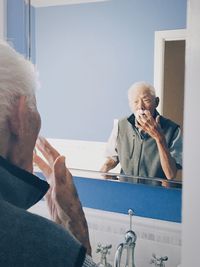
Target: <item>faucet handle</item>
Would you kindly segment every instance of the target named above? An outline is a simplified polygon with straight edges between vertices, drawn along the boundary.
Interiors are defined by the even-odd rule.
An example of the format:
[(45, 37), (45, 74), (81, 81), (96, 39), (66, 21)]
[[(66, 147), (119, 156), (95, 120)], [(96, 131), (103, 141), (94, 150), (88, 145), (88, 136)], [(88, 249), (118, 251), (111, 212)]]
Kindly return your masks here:
[(112, 267), (111, 264), (110, 265), (107, 261), (107, 254), (110, 254), (110, 251), (109, 251), (112, 247), (111, 243), (110, 245), (101, 246), (103, 245), (99, 243), (97, 246), (96, 253), (100, 253), (101, 254), (101, 258), (99, 263), (96, 265), (99, 267)]
[(150, 264), (153, 264), (154, 262), (155, 266), (160, 267), (165, 267), (164, 261), (167, 261), (168, 259), (168, 257), (167, 256), (161, 257), (156, 257), (155, 253), (152, 254), (152, 260), (151, 258)]
[(103, 246), (102, 244), (98, 243), (96, 251), (96, 253), (102, 253), (100, 254), (105, 255), (110, 254), (110, 250), (112, 247), (112, 245), (111, 244)]
[(132, 216), (134, 215), (134, 211), (131, 209), (128, 210), (128, 211), (130, 222), (130, 230), (132, 230)]

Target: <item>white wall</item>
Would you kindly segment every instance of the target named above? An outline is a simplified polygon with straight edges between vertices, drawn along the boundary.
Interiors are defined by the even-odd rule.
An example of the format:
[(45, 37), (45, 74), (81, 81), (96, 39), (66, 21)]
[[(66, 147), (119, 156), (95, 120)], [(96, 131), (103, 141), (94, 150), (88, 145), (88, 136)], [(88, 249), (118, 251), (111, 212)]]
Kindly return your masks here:
[(200, 240), (200, 205), (199, 207), (200, 199), (200, 181), (199, 172), (200, 159), (199, 155), (200, 151), (200, 140), (199, 136), (200, 128), (199, 112), (200, 96), (200, 81), (199, 77), (200, 63), (200, 0), (188, 0), (187, 34), (186, 49), (186, 80), (185, 105), (184, 138), (184, 159), (183, 164), (184, 168), (183, 173), (183, 177), (184, 181), (183, 186), (183, 234), (182, 238), (183, 242), (182, 251), (182, 267), (187, 267), (200, 266), (199, 252), (200, 252), (199, 246)]
[[(106, 159), (105, 154), (105, 150), (106, 144), (105, 142), (101, 142), (87, 141), (79, 140), (59, 139), (49, 138), (48, 140), (60, 153), (66, 157), (66, 163), (68, 168), (72, 168), (77, 169), (95, 171), (99, 171)], [(111, 172), (114, 173), (120, 173), (120, 171), (121, 167), (119, 163)], [(88, 178), (90, 174), (89, 172), (86, 174)], [(35, 165), (35, 171), (39, 170), (38, 169)]]

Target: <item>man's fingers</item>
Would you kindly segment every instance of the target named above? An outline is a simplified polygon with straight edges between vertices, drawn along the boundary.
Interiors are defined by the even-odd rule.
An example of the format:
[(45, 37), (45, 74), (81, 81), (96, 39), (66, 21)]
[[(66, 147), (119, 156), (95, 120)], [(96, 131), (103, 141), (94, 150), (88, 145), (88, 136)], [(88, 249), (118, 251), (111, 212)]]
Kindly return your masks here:
[(48, 165), (41, 157), (36, 154), (34, 154), (33, 157), (33, 161), (39, 168), (43, 173), (47, 180), (48, 182), (49, 180), (49, 178), (52, 172), (51, 168)]
[(141, 129), (143, 129), (145, 126), (147, 121), (146, 118), (145, 118), (141, 116), (139, 116), (137, 122), (138, 123), (137, 127)]
[(39, 136), (37, 140), (36, 145), (37, 148), (42, 154), (49, 163), (50, 165), (54, 165), (53, 164), (55, 161), (60, 155), (57, 151), (57, 150), (53, 148), (47, 140), (43, 137)]
[(159, 124), (160, 124), (160, 115), (157, 115), (156, 119), (156, 123)]
[(56, 160), (54, 164), (54, 172), (56, 181), (55, 181), (57, 185), (62, 185), (66, 184), (66, 173), (67, 169), (65, 163), (65, 157), (63, 156), (59, 156)]
[(70, 193), (75, 197), (77, 198), (77, 192), (75, 187), (74, 184), (72, 176), (70, 172), (66, 166), (65, 163), (65, 157), (63, 156), (59, 156), (56, 160), (54, 166), (55, 183), (58, 187), (61, 186), (66, 189), (66, 193)]

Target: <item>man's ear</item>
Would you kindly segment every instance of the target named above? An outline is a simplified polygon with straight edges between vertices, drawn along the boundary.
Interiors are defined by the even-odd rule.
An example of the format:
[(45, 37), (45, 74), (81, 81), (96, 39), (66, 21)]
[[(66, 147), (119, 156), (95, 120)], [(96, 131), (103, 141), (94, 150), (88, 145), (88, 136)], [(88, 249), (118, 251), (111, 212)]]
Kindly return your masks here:
[(158, 96), (157, 98), (156, 96), (155, 101), (156, 109), (158, 107), (160, 100)]
[(12, 110), (11, 115), (9, 118), (9, 125), (11, 133), (12, 134), (16, 137), (20, 137), (23, 133), (24, 125), (25, 121), (24, 120), (26, 113), (26, 96), (20, 96), (17, 100), (15, 104), (15, 105)]

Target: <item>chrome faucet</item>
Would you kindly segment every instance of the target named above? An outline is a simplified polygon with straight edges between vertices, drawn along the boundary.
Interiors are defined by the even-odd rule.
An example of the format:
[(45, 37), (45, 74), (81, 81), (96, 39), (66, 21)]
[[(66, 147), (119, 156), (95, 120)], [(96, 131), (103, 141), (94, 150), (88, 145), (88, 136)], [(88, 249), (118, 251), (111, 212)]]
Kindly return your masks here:
[(136, 242), (137, 237), (134, 231), (132, 231), (132, 220), (133, 212), (130, 208), (128, 211), (128, 212), (130, 219), (130, 230), (126, 232), (125, 237), (125, 242), (118, 245), (115, 255), (114, 263), (114, 267), (121, 267), (121, 259), (123, 251), (126, 250), (127, 254), (126, 255), (126, 260), (125, 267), (135, 267), (134, 258), (134, 250)]

